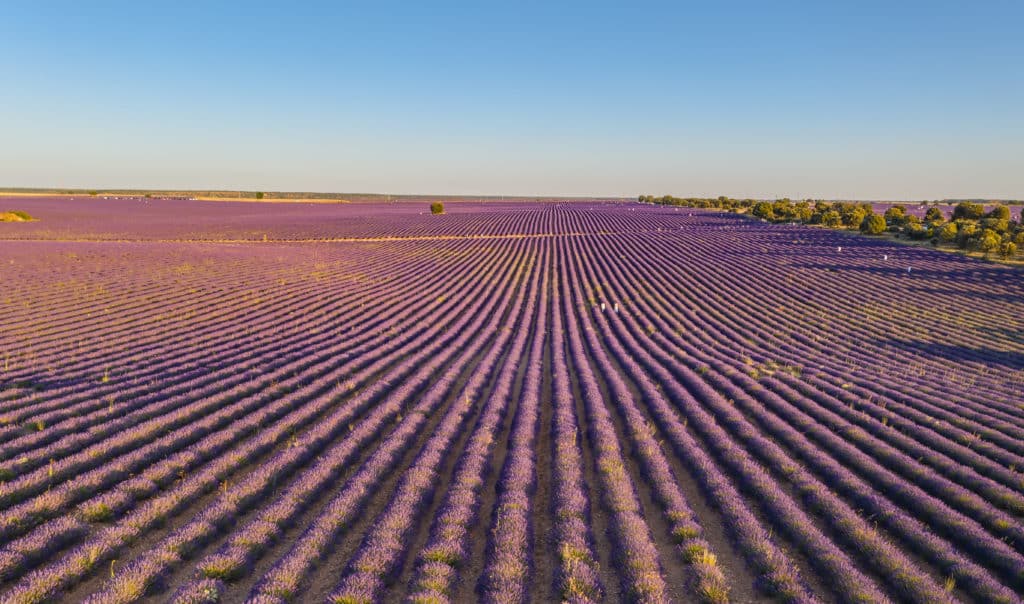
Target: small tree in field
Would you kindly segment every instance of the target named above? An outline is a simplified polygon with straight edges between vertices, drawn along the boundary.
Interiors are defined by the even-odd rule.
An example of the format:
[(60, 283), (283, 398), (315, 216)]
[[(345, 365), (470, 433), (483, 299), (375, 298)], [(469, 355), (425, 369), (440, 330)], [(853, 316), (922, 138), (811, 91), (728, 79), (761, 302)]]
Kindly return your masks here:
[(430, 209), (432, 214), (444, 214), (444, 207), (443, 203), (439, 202), (435, 202), (431, 204)]
[(265, 195), (264, 192), (257, 192), (255, 195), (256, 200), (260, 200), (264, 199)]
[(879, 235), (885, 232), (887, 227), (885, 217), (873, 213), (864, 218), (860, 226), (860, 230), (864, 233), (870, 235)]

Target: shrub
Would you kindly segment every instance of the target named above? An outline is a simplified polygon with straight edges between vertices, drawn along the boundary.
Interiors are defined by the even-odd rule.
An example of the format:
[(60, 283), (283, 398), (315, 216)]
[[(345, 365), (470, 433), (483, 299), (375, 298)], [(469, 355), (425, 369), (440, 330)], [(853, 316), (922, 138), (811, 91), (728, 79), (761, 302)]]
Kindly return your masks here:
[(31, 215), (26, 212), (18, 210), (12, 210), (0, 213), (0, 222), (26, 222), (36, 220)]
[(265, 195), (264, 192), (257, 192), (255, 195), (256, 200), (260, 200), (264, 199)]
[(435, 202), (430, 205), (430, 210), (432, 214), (444, 214), (445, 211), (443, 203), (439, 202)]
[(879, 235), (885, 232), (887, 226), (885, 217), (872, 213), (863, 219), (860, 225), (861, 232), (871, 235)]

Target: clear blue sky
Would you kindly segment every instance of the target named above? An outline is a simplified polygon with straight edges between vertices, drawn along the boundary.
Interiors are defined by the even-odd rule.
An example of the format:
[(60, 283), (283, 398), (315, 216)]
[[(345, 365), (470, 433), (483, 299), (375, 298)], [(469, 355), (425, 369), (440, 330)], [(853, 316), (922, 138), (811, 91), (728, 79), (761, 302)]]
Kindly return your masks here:
[(1024, 2), (1018, 0), (703, 2), (277, 2), (4, 2), (0, 15), (0, 186), (161, 187), (364, 192), (619, 195), (639, 194), (887, 198), (1024, 197)]

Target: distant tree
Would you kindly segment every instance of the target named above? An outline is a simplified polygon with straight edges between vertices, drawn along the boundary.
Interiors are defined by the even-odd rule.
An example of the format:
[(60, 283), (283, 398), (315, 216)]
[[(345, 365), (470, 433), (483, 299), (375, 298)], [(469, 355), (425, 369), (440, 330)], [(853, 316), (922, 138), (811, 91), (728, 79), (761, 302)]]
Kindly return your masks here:
[(264, 192), (257, 192), (255, 195), (256, 200), (260, 200), (264, 199), (265, 195)]
[(430, 209), (432, 214), (444, 214), (445, 211), (443, 203), (439, 202), (435, 202), (431, 204)]
[(810, 204), (810, 202), (805, 200), (797, 203), (793, 206), (794, 216), (799, 222), (806, 223), (810, 221), (814, 213), (814, 211)]
[(984, 214), (984, 206), (969, 202), (964, 201), (959, 203), (954, 209), (953, 216), (954, 219), (966, 219), (977, 220), (982, 218)]
[(756, 217), (771, 221), (775, 219), (774, 205), (769, 202), (759, 202), (752, 208), (752, 215)]
[(942, 222), (946, 219), (942, 212), (938, 207), (933, 206), (928, 209), (925, 215), (925, 221), (931, 223), (938, 222)]
[(92, 190), (87, 193), (91, 196), (96, 196), (98, 195), (98, 191)]
[(1005, 205), (1001, 204), (997, 204), (987, 213), (986, 218), (996, 219), (1009, 221), (1011, 216), (1009, 208)]
[(1001, 244), (1000, 248), (1000, 252), (1001, 256), (1005, 259), (1013, 258), (1016, 254), (1018, 249), (1017, 244), (1012, 241), (1006, 241)]

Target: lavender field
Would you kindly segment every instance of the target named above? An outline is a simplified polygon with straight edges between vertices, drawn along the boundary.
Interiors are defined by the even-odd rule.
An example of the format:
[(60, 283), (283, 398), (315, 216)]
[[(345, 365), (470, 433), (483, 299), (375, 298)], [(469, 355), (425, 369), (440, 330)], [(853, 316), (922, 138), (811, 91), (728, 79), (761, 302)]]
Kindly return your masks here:
[(762, 222), (734, 214), (631, 203), (446, 203), (446, 214), (432, 217), (426, 204), (256, 204), (188, 201), (29, 198), (1, 200), (39, 219), (0, 228), (0, 602), (555, 602), (1021, 602), (1024, 581), (1024, 269), (824, 229)]

